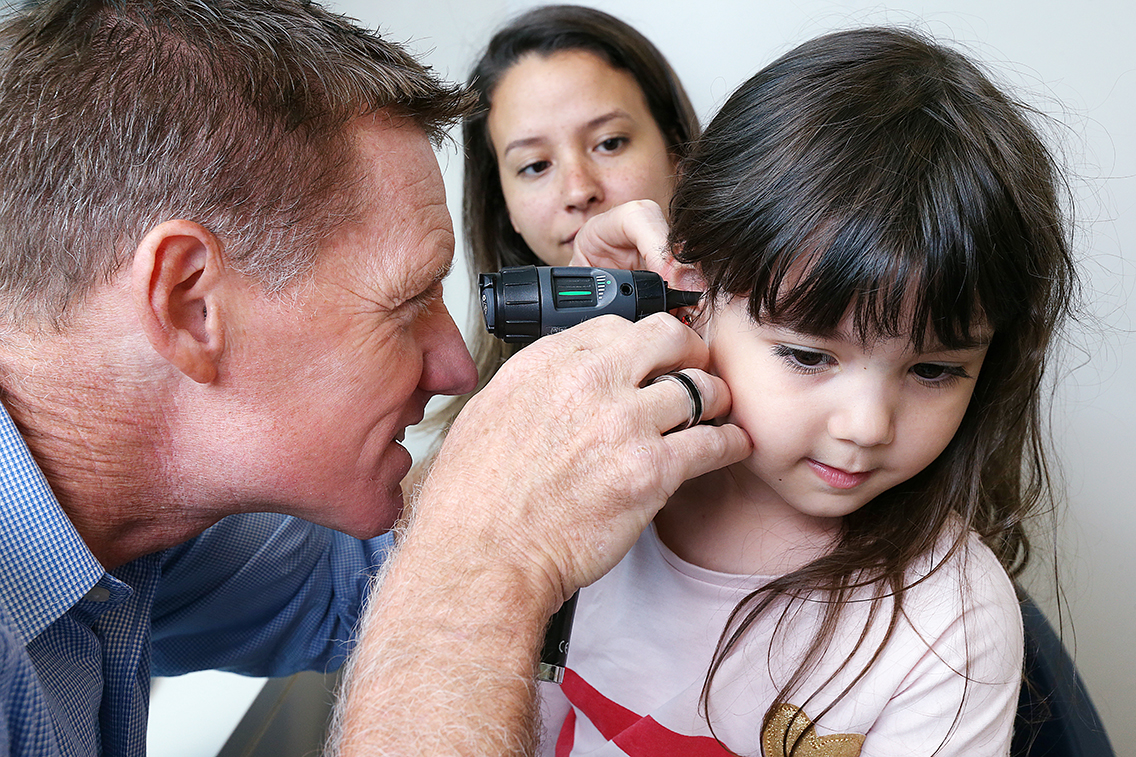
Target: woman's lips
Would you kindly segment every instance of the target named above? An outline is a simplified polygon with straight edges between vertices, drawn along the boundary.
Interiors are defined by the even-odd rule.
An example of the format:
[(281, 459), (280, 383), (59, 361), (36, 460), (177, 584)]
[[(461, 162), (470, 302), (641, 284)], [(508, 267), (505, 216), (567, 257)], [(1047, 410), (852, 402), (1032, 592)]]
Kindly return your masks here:
[(869, 479), (874, 471), (851, 472), (830, 466), (809, 458), (807, 462), (817, 476), (825, 483), (833, 488), (845, 490), (852, 489), (862, 484)]

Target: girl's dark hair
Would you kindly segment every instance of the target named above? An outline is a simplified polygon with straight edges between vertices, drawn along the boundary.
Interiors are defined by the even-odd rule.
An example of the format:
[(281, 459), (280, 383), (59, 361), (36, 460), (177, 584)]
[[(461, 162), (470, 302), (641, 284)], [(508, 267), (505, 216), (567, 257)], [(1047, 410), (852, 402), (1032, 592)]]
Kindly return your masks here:
[[(496, 32), (471, 73), (469, 84), (479, 103), (462, 119), (464, 152), (463, 229), (472, 276), (510, 266), (543, 264), (511, 226), (499, 176), (497, 159), (487, 125), (494, 90), (504, 74), (524, 56), (531, 53), (546, 57), (560, 51), (581, 50), (593, 53), (615, 69), (627, 71), (635, 80), (674, 160), (682, 160), (699, 131), (699, 122), (684, 88), (662, 53), (643, 35), (624, 22), (602, 11), (574, 5), (547, 5), (522, 13)], [(501, 364), (519, 348), (506, 344), (475, 328), (473, 351), (483, 386)], [(432, 424), (446, 425), (465, 402), (460, 398), (446, 406)]]
[(968, 409), (951, 443), (928, 468), (845, 518), (841, 540), (828, 555), (755, 591), (735, 609), (716, 653), (703, 695), (707, 712), (713, 674), (759, 615), (777, 605), (784, 624), (803, 597), (827, 596), (826, 617), (799, 669), (780, 691), (781, 702), (802, 682), (834, 635), (844, 599), (867, 590), (876, 613), (890, 607), (889, 638), (901, 615), (911, 566), (947, 534), (954, 537), (952, 553), (962, 548), (968, 529), (978, 532), (1013, 577), (1022, 571), (1030, 553), (1022, 518), (1052, 496), (1042, 437), (1041, 380), (1051, 338), (1067, 314), (1076, 283), (1058, 188), (1064, 186), (1054, 160), (1031, 124), (1031, 108), (1007, 98), (972, 61), (911, 31), (873, 28), (829, 34), (803, 44), (759, 72), (730, 97), (683, 164), (671, 208), (672, 246), (678, 259), (699, 266), (711, 297), (746, 297), (751, 318), (818, 335), (831, 336), (848, 313), (858, 339), (910, 336), (917, 350), (925, 343), (957, 348), (994, 333)]

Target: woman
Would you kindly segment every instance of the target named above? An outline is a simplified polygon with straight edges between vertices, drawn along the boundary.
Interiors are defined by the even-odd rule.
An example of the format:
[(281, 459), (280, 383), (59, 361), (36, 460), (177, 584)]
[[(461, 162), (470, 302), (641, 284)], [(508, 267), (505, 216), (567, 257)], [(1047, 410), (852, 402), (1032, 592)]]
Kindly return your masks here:
[[(661, 52), (633, 27), (601, 11), (571, 4), (538, 7), (516, 17), (493, 36), (471, 73), (469, 86), (480, 102), (463, 123), (464, 160), (463, 225), (472, 275), (518, 265), (565, 265), (571, 260), (574, 235), (587, 218), (624, 202), (650, 198), (665, 209), (669, 204), (678, 164), (700, 131), (698, 121), (685, 90)], [(482, 329), (475, 329), (471, 349), (479, 369), (478, 391), (519, 347), (501, 342)], [(428, 425), (445, 430), (472, 394), (452, 400), (428, 418)], [(403, 484), (408, 489), (420, 480), (437, 446)]]
[[(620, 203), (650, 198), (666, 209), (673, 189), (676, 165), (699, 132), (698, 122), (684, 89), (665, 58), (645, 37), (625, 23), (601, 11), (578, 6), (558, 5), (537, 8), (522, 14), (496, 33), (472, 72), (470, 85), (481, 104), (464, 122), (465, 167), (463, 221), (473, 274), (519, 265), (565, 265), (571, 259), (574, 235), (586, 219)], [(479, 329), (474, 351), (483, 385), (516, 347), (502, 344)]]

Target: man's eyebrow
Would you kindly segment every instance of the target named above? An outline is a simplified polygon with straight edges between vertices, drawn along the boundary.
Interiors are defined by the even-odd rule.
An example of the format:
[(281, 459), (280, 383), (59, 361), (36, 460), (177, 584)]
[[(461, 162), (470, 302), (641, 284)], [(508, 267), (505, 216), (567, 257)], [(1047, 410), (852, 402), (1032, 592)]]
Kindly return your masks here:
[[(622, 109), (616, 109), (596, 117), (584, 124), (583, 130), (589, 130), (597, 128), (610, 121), (620, 118), (631, 118), (630, 114)], [(511, 141), (506, 146), (502, 155), (507, 155), (511, 150), (536, 145), (545, 141), (545, 137), (540, 136), (534, 137), (526, 137)]]
[(453, 266), (453, 262), (451, 258), (437, 267), (431, 280), (431, 284), (436, 284), (441, 282), (451, 273)]

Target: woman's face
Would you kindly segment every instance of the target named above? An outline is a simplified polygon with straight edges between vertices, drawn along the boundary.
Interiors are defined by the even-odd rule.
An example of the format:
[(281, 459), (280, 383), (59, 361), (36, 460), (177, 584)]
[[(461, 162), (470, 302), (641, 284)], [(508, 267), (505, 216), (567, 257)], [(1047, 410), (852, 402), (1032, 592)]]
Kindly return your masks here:
[(565, 265), (571, 260), (574, 236), (588, 218), (616, 205), (633, 200), (652, 199), (666, 210), (672, 193), (675, 163), (634, 77), (627, 71), (615, 69), (591, 52), (569, 49), (546, 57), (533, 53), (521, 57), (501, 78), (493, 92), (488, 124), (511, 224), (537, 256), (549, 265)]

